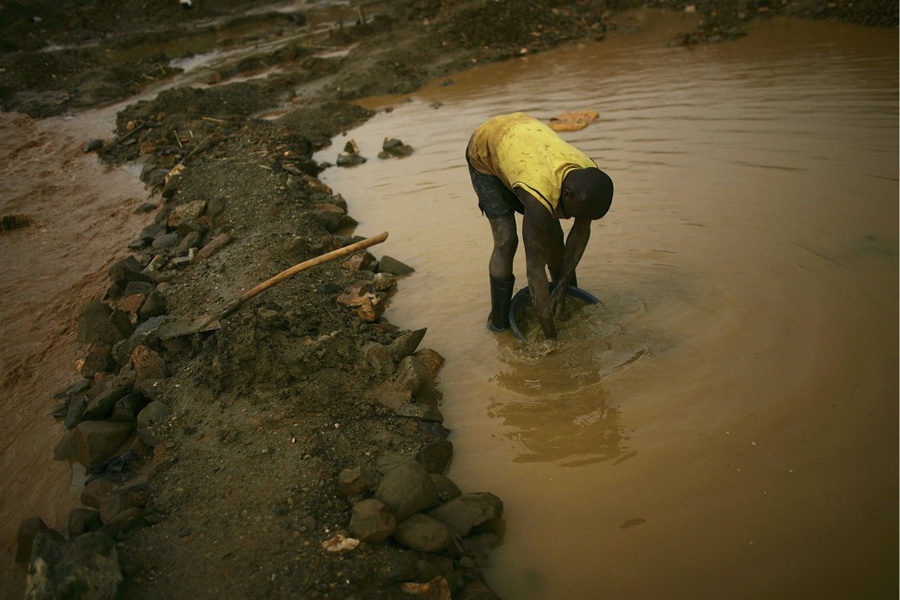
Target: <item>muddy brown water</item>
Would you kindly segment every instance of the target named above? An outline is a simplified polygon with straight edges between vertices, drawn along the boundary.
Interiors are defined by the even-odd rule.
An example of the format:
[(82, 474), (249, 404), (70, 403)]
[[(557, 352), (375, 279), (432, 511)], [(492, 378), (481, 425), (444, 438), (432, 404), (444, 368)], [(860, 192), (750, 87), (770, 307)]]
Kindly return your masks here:
[(101, 166), (94, 155), (85, 155), (80, 149), (85, 140), (109, 136), (115, 116), (115, 108), (81, 114), (78, 119), (56, 118), (36, 122), (22, 115), (0, 113), (0, 160), (4, 166), (0, 182), (0, 215), (26, 215), (32, 225), (0, 234), (0, 349), (0, 391), (3, 416), (0, 420), (0, 542), (2, 546), (0, 581), (21, 580), (22, 573), (13, 571), (17, 527), (24, 517), (40, 516), (50, 526), (64, 531), (69, 511), (78, 504), (77, 495), (70, 487), (74, 481), (69, 464), (53, 461), (53, 450), (62, 430), (50, 416), (57, 403), (50, 397), (77, 380), (76, 361), (83, 357), (83, 349), (75, 341), (76, 314), (86, 300), (100, 297), (108, 284), (106, 272), (112, 261), (126, 255), (125, 248), (149, 218), (133, 214), (136, 207), (147, 197), (137, 170)]
[[(354, 169), (329, 169), (322, 177), (347, 199), (364, 235), (389, 230), (389, 242), (376, 250), (415, 265), (386, 315), (403, 328), (429, 327), (426, 344), (448, 358), (442, 373), (443, 408), (456, 450), (451, 475), (463, 489), (492, 491), (505, 500), (507, 528), (486, 575), (504, 599), (627, 598), (889, 597), (896, 590), (897, 554), (897, 32), (782, 20), (758, 24), (742, 41), (689, 50), (664, 44), (691, 16), (635, 19), (636, 33), (457, 74), (453, 86), (437, 81), (405, 103), (395, 98), (371, 99), (371, 106), (395, 106), (352, 133), (370, 162)], [(105, 288), (105, 270), (147, 220), (131, 212), (147, 195), (133, 170), (107, 170), (77, 148), (86, 139), (110, 135), (115, 112), (111, 109), (39, 122), (2, 114), (4, 175), (0, 180), (0, 214), (26, 213), (35, 225), (0, 236), (0, 321), (4, 417), (0, 423), (0, 526), (7, 577), (19, 520), (34, 515), (61, 529), (75, 500), (68, 466), (51, 461), (59, 429), (49, 418), (51, 395), (73, 380), (80, 349), (73, 344), (76, 309)], [(569, 109), (597, 109), (601, 119), (581, 132), (564, 134), (611, 172), (618, 189), (612, 212), (596, 226), (579, 274), (580, 285), (604, 301), (564, 324), (557, 348), (528, 347), (509, 334), (494, 336), (486, 331), (489, 233), (469, 187), (462, 154), (470, 130), (490, 115), (522, 109), (544, 119)], [(375, 157), (385, 136), (397, 137), (417, 148), (407, 159), (382, 161)], [(333, 161), (344, 140), (338, 139), (319, 159)], [(517, 273), (524, 286), (523, 256), (518, 256)]]
[[(410, 98), (374, 98), (367, 105), (392, 106), (318, 156), (332, 162), (348, 137), (356, 140), (369, 162), (359, 167), (327, 170), (321, 178), (346, 198), (362, 232), (391, 232), (382, 251), (417, 267), (387, 310), (387, 318), (405, 328), (428, 326), (426, 344), (448, 358), (442, 373), (443, 409), (456, 451), (450, 475), (465, 489), (494, 491), (506, 502), (506, 540), (492, 554), (488, 580), (504, 599), (895, 597), (897, 584), (898, 247), (898, 128), (896, 31), (784, 20), (759, 23), (740, 41), (689, 50), (664, 44), (689, 16), (675, 16), (663, 21), (634, 22), (641, 32), (473, 70), (433, 84)], [(487, 332), (489, 228), (475, 206), (462, 154), (470, 131), (488, 116), (521, 109), (544, 119), (575, 108), (597, 110), (601, 118), (582, 131), (563, 134), (611, 173), (617, 189), (612, 211), (595, 228), (578, 274), (580, 285), (605, 303), (570, 329), (568, 323), (552, 353), (522, 345), (512, 335)], [(409, 158), (382, 160), (375, 157), (386, 135), (416, 147)], [(516, 275), (524, 286), (524, 261), (520, 251)]]

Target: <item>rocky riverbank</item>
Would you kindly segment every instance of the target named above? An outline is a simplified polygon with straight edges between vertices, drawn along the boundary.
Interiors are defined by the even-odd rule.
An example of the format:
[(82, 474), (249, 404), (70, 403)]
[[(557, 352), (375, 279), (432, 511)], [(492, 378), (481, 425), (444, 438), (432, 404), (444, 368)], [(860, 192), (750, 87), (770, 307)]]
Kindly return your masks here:
[[(350, 101), (370, 94), (411, 92), (427, 80), (481, 62), (508, 59), (579, 39), (602, 39), (632, 2), (441, 2), (429, 0), (364, 5), (334, 16), (327, 2), (276, 11), (247, 10), (255, 3), (227, 0), (182, 9), (175, 0), (138, 2), (85, 2), (66, 9), (53, 2), (6, 3), (0, 16), (0, 101), (5, 108), (44, 117), (132, 97), (178, 76), (174, 41), (199, 53), (212, 35), (217, 49), (257, 48), (205, 75), (201, 84), (175, 86), (121, 110), (111, 139), (85, 141), (84, 149), (111, 163), (139, 161), (148, 192), (147, 224), (109, 271), (108, 292), (82, 308), (77, 335), (85, 354), (72, 386), (60, 393), (57, 414), (68, 432), (56, 449), (57, 457), (85, 465), (88, 479), (66, 532), (52, 532), (36, 516), (22, 524), (17, 559), (30, 573), (28, 597), (91, 585), (99, 597), (336, 598), (492, 598), (480, 572), (503, 533), (503, 501), (486, 490), (460, 490), (446, 475), (453, 451), (441, 414), (440, 353), (427, 347), (427, 331), (400, 331), (381, 316), (401, 277), (414, 277), (414, 267), (389, 254), (391, 240), (305, 270), (254, 297), (223, 318), (215, 319), (244, 292), (292, 265), (314, 259), (379, 233), (358, 228), (340, 194), (320, 183), (314, 153), (372, 114)], [(834, 18), (875, 26), (897, 26), (895, 2), (658, 2), (652, 6), (699, 13), (698, 26), (672, 43), (709, 43), (741, 36), (748, 20), (775, 15)]]

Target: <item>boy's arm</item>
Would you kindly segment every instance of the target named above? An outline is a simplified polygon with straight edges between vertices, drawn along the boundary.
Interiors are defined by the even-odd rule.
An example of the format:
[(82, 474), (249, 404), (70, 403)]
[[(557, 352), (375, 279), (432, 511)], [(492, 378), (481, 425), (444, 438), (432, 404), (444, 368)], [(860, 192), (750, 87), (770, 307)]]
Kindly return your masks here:
[(528, 283), (535, 309), (544, 335), (548, 338), (555, 338), (557, 334), (550, 305), (549, 285), (546, 272), (547, 258), (547, 237), (546, 233), (552, 217), (548, 210), (530, 194), (520, 188), (516, 188), (516, 194), (524, 204), (523, 239), (526, 255), (526, 264)]

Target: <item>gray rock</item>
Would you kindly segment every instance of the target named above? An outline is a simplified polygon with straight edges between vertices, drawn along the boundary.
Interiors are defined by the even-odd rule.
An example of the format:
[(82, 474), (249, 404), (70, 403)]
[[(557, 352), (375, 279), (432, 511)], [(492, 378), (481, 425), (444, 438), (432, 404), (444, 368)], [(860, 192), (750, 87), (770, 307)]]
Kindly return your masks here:
[(422, 465), (413, 461), (407, 461), (386, 473), (377, 487), (375, 493), (375, 498), (388, 505), (399, 521), (403, 521), (414, 513), (429, 509), (437, 505), (439, 501), (434, 484), (429, 475)]
[(101, 532), (92, 532), (77, 537), (69, 541), (58, 541), (45, 534), (38, 535), (35, 540), (27, 578), (25, 600), (35, 600), (50, 598), (74, 598), (96, 600), (114, 600), (117, 595), (122, 575), (114, 541), (107, 535)]
[(487, 522), (501, 517), (503, 512), (503, 503), (498, 497), (488, 492), (479, 492), (461, 495), (431, 511), (428, 514), (445, 524), (461, 537), (465, 537), (475, 527)]
[(426, 445), (419, 449), (415, 456), (415, 460), (423, 465), (428, 473), (433, 474), (441, 474), (445, 473), (453, 456), (453, 444), (447, 440), (437, 440)]
[(417, 513), (399, 523), (393, 537), (402, 545), (413, 550), (430, 553), (438, 553), (448, 548), (453, 539), (453, 531), (445, 524), (433, 518), (423, 514)]
[(416, 270), (410, 266), (405, 264), (398, 260), (386, 255), (381, 258), (379, 262), (379, 272), (386, 273), (399, 276), (408, 275), (414, 272)]
[(148, 243), (153, 241), (157, 237), (166, 233), (166, 228), (164, 225), (157, 223), (151, 223), (144, 227), (139, 234), (139, 239)]
[(116, 454), (118, 449), (125, 443), (134, 430), (134, 423), (118, 423), (98, 421), (83, 421), (73, 430), (76, 455), (78, 461), (86, 467), (110, 458)]
[(356, 503), (353, 507), (349, 527), (350, 532), (357, 538), (368, 543), (379, 543), (393, 535), (397, 526), (397, 522), (389, 507), (385, 503), (373, 498), (369, 498)]
[(154, 239), (151, 246), (154, 250), (161, 250), (176, 247), (181, 241), (181, 236), (176, 232), (171, 232), (159, 236)]

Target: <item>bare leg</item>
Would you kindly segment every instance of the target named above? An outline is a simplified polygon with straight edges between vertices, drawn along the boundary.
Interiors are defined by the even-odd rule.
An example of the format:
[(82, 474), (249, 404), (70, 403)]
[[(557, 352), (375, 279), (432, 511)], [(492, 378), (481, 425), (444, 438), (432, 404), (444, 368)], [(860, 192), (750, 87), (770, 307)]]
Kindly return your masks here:
[(509, 327), (509, 309), (515, 282), (513, 274), (513, 260), (517, 249), (518, 243), (515, 220), (513, 214), (508, 216), (489, 220), (492, 232), (494, 244), (489, 264), (491, 303), (491, 313), (488, 320), (488, 326), (493, 332), (503, 331)]
[(492, 231), (494, 245), (489, 264), (489, 273), (491, 277), (502, 280), (509, 280), (513, 278), (513, 261), (518, 245), (518, 239), (515, 219), (513, 215), (488, 220)]

